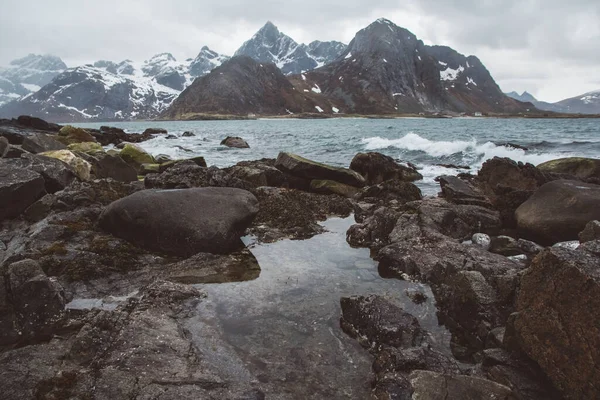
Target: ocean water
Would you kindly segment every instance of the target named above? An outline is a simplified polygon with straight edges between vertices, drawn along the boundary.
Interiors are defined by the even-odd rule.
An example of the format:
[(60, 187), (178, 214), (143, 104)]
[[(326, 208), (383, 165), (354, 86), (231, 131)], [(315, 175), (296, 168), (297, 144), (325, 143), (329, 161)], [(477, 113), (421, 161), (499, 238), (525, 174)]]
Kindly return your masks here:
[[(129, 132), (140, 132), (149, 127), (166, 128), (177, 139), (167, 139), (164, 134), (139, 145), (154, 155), (165, 154), (175, 158), (188, 158), (194, 156), (204, 156), (208, 164), (223, 167), (232, 165), (240, 161), (276, 157), (280, 151), (290, 151), (308, 158), (338, 166), (348, 167), (356, 152), (377, 151), (401, 161), (416, 164), (425, 179), (417, 183), (426, 194), (436, 194), (438, 187), (434, 180), (438, 175), (462, 173), (468, 170), (442, 167), (436, 164), (451, 164), (470, 167), (469, 172), (476, 173), (485, 160), (498, 156), (531, 163), (535, 165), (551, 159), (570, 156), (600, 157), (600, 119), (511, 119), (461, 118), (445, 119), (402, 118), (398, 119), (335, 119), (313, 120), (287, 119), (265, 119), (242, 121), (160, 121), (78, 124), (83, 127), (98, 128), (102, 125), (117, 126)], [(220, 145), (221, 140), (228, 136), (240, 136), (249, 143), (251, 149), (231, 149)], [(522, 146), (529, 150), (510, 147), (506, 143)], [(181, 137), (187, 131), (194, 133), (194, 137)]]

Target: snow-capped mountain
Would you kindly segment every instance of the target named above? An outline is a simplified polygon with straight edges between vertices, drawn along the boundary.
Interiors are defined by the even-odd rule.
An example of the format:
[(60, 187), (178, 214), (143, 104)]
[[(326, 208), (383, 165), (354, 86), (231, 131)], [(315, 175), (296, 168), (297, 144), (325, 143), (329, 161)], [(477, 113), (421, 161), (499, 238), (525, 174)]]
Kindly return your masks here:
[(23, 93), (23, 97), (0, 107), (0, 116), (9, 117), (26, 114), (40, 117), (50, 121), (67, 122), (98, 120), (123, 120), (153, 118), (166, 109), (177, 96), (198, 77), (205, 75), (228, 58), (205, 47), (195, 59), (179, 62), (169, 53), (160, 53), (140, 64), (127, 60), (117, 63), (105, 60), (98, 61), (93, 64), (70, 69), (57, 76), (35, 93)]
[(58, 57), (50, 55), (41, 55), (29, 54), (28, 56), (12, 61), (9, 67), (4, 69), (0, 69), (0, 105), (16, 99), (38, 90), (67, 68), (64, 62)]
[(236, 51), (235, 56), (247, 56), (264, 63), (272, 63), (278, 66), (285, 75), (298, 74), (302, 72), (309, 71), (324, 65), (333, 60), (343, 52), (346, 46), (342, 43), (338, 42), (321, 42), (315, 41), (308, 45), (303, 44), (299, 44), (291, 38), (280, 31), (274, 24), (269, 21), (249, 40), (247, 41)]
[(215, 68), (219, 66), (230, 58), (230, 57), (218, 53), (211, 50), (206, 46), (204, 46), (196, 58), (192, 60), (189, 66), (189, 73), (193, 78), (205, 76)]
[(527, 92), (525, 92), (521, 95), (514, 91), (506, 94), (508, 96), (520, 101), (533, 103), (535, 107), (541, 110), (561, 113), (600, 114), (600, 90), (586, 93), (554, 103), (550, 103), (538, 100), (533, 96)]
[(466, 112), (515, 112), (526, 111), (526, 106), (504, 95), (485, 67), (477, 57), (463, 55), (448, 47), (440, 46), (427, 46), (412, 33), (386, 19), (381, 18), (359, 31), (343, 53), (333, 62), (323, 67), (293, 78), (296, 88), (315, 97), (325, 97), (336, 104), (336, 109), (346, 113), (376, 114), (400, 112), (409, 113), (426, 111), (435, 112), (443, 111)]

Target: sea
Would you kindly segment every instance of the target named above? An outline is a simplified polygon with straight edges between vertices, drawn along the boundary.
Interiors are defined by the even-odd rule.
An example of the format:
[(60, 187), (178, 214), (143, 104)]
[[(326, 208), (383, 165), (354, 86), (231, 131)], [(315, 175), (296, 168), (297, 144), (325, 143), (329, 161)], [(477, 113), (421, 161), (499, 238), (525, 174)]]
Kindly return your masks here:
[[(98, 128), (103, 125), (119, 127), (130, 133), (141, 133), (147, 128), (165, 128), (171, 136), (160, 135), (139, 145), (153, 155), (164, 154), (176, 159), (203, 156), (209, 165), (221, 167), (231, 166), (240, 161), (277, 157), (280, 151), (292, 152), (310, 159), (337, 166), (348, 167), (354, 155), (360, 152), (375, 151), (388, 155), (399, 161), (415, 164), (425, 179), (416, 183), (425, 194), (435, 194), (438, 190), (436, 176), (465, 172), (476, 173), (485, 160), (498, 156), (536, 165), (552, 159), (573, 156), (600, 157), (600, 119), (557, 119), (427, 118), (370, 119), (362, 118), (337, 118), (333, 119), (266, 119), (231, 121), (150, 121), (76, 124), (81, 127)], [(228, 136), (240, 136), (249, 143), (250, 149), (232, 149), (219, 144)], [(470, 169), (442, 167), (451, 164)], [(192, 132), (195, 136), (183, 137), (184, 132)]]

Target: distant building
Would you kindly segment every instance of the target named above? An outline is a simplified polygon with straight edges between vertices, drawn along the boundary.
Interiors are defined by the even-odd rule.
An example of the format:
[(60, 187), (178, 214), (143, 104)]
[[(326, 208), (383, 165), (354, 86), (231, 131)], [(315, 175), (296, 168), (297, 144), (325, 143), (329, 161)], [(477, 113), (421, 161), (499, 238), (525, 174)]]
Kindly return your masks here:
[(482, 117), (482, 113), (480, 112), (475, 112), (474, 115), (476, 117)]

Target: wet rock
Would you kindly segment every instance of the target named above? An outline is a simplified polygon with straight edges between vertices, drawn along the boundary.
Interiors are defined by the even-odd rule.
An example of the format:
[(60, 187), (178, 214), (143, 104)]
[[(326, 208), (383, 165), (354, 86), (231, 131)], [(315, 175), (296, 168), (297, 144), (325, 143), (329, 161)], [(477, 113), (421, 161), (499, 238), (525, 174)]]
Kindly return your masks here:
[(452, 375), (444, 374), (428, 371), (417, 370), (412, 372), (409, 377), (410, 384), (413, 390), (412, 399), (429, 400), (463, 399), (468, 400), (490, 399), (507, 400), (516, 400), (517, 398), (511, 389), (505, 386), (492, 381), (476, 377), (460, 375)]
[(234, 177), (251, 183), (257, 187), (263, 186), (282, 187), (289, 187), (289, 180), (287, 176), (274, 166), (276, 160), (272, 159), (263, 159), (255, 161), (243, 161), (225, 170)]
[(367, 187), (362, 191), (358, 197), (358, 200), (381, 205), (390, 205), (391, 202), (395, 202), (396, 205), (401, 205), (413, 201), (422, 200), (422, 194), (419, 188), (412, 183), (396, 179), (389, 179), (379, 184)]
[(559, 242), (552, 245), (553, 248), (562, 248), (575, 250), (576, 249), (580, 246), (580, 243), (577, 239), (573, 241)]
[(9, 150), (9, 145), (10, 147), (8, 140), (4, 137), (0, 137), (0, 158), (4, 158), (7, 154)]
[(351, 226), (348, 230), (346, 236), (347, 242), (354, 247), (367, 247), (373, 249), (378, 249), (390, 244), (389, 236), (395, 227), (398, 219), (401, 214), (389, 208), (384, 207), (380, 207), (361, 223)]
[(209, 186), (209, 180), (207, 168), (201, 167), (192, 161), (181, 161), (175, 163), (167, 169), (163, 170), (160, 174), (147, 174), (144, 181), (146, 188), (177, 189)]
[(142, 164), (139, 169), (140, 176), (141, 175), (146, 175), (150, 173), (158, 173), (160, 169), (160, 165), (156, 163), (152, 164)]
[(597, 255), (585, 250), (572, 250), (557, 248), (551, 248), (543, 251), (533, 262), (521, 279), (520, 289), (517, 301), (517, 313), (512, 320), (513, 339), (524, 352), (537, 363), (566, 398), (597, 398), (600, 394), (600, 370), (598, 363), (600, 356), (600, 314), (600, 259)]
[(352, 211), (352, 205), (348, 199), (337, 195), (322, 195), (291, 189), (261, 187), (252, 191), (259, 201), (259, 211), (249, 231), (258, 237), (261, 242), (273, 242), (282, 238), (301, 239), (306, 239), (324, 231), (323, 227), (319, 225), (317, 221), (323, 221), (330, 216), (347, 217)]
[(170, 134), (166, 136), (165, 135), (165, 139), (169, 139), (170, 140), (179, 138), (176, 135)]
[(13, 166), (1, 161), (0, 164), (0, 220), (17, 216), (38, 199), (45, 193), (45, 183), (43, 177), (38, 173)]
[(103, 147), (99, 143), (93, 142), (84, 142), (80, 143), (74, 143), (67, 146), (68, 150), (77, 153), (95, 154), (100, 152), (103, 153), (104, 151)]
[(455, 176), (441, 176), (435, 179), (440, 183), (443, 197), (447, 199), (450, 202), (457, 204), (476, 205), (484, 207), (491, 208), (492, 206), (483, 193), (482, 193), (476, 188), (467, 182)]
[(102, 228), (122, 238), (154, 251), (184, 256), (190, 256), (199, 252), (228, 253), (241, 247), (240, 237), (259, 211), (256, 198), (250, 193), (242, 190), (230, 188), (200, 188), (193, 189), (165, 191), (159, 190), (144, 190), (117, 201), (108, 206), (100, 217), (99, 223)]
[(364, 347), (370, 349), (377, 349), (383, 346), (406, 348), (418, 346), (425, 341), (426, 333), (421, 328), (417, 319), (403, 310), (403, 309), (380, 296), (355, 296), (342, 298), (341, 303), (342, 314), (340, 324), (343, 330), (352, 337), (357, 338)]
[(217, 283), (245, 281), (256, 279), (260, 273), (260, 267), (256, 259), (248, 249), (243, 250), (227, 255), (219, 255), (207, 253), (199, 253), (185, 260), (166, 266), (163, 279), (173, 282), (186, 284)]
[(5, 161), (15, 167), (29, 170), (37, 172), (43, 177), (45, 184), (45, 190), (49, 193), (54, 193), (67, 187), (76, 177), (75, 171), (67, 164), (60, 160), (53, 158), (40, 155), (27, 154), (23, 154), (20, 159), (10, 159)]
[(600, 221), (595, 220), (587, 223), (583, 231), (580, 232), (578, 236), (581, 243), (585, 243), (591, 241), (600, 239)]
[(485, 234), (481, 233), (475, 233), (472, 237), (472, 243), (484, 249), (485, 250), (489, 250), (491, 244), (491, 240), (489, 236)]
[(413, 303), (418, 304), (423, 304), (428, 298), (428, 296), (423, 292), (419, 290), (413, 289), (407, 289), (405, 292), (406, 296), (410, 298)]
[(91, 164), (91, 173), (97, 178), (101, 179), (110, 178), (120, 182), (132, 182), (137, 181), (137, 170), (128, 164), (118, 155), (114, 155), (102, 152), (99, 152), (92, 155), (88, 155), (84, 158)]
[(522, 237), (533, 240), (542, 244), (552, 244), (558, 242), (578, 239), (578, 233), (582, 231), (589, 221), (600, 219), (600, 186), (577, 181), (559, 180), (545, 184), (530, 198), (517, 209), (515, 213), (519, 231)]
[(8, 149), (4, 157), (7, 158), (20, 158), (23, 154), (27, 154), (29, 152), (27, 152), (20, 147), (22, 146), (16, 145), (9, 145)]
[(223, 140), (222, 140), (220, 144), (228, 147), (237, 148), (248, 148), (250, 147), (247, 142), (243, 139), (239, 137), (228, 137)]
[(516, 221), (514, 215), (515, 210), (523, 203), (542, 185), (551, 180), (551, 178), (530, 164), (525, 164), (519, 163), (507, 158), (494, 157), (493, 159), (484, 162), (476, 178), (478, 188), (501, 214), (502, 221), (504, 226), (509, 228), (516, 227)]
[(53, 151), (42, 153), (40, 155), (56, 159), (61, 161), (70, 166), (75, 173), (78, 178), (84, 181), (90, 180), (91, 164), (86, 161), (82, 158), (77, 156), (68, 150), (56, 150), (58, 151)]
[(164, 154), (160, 154), (155, 157), (155, 161), (160, 164), (161, 164), (172, 161), (174, 160), (169, 156)]
[(36, 154), (45, 152), (50, 151), (67, 149), (65, 145), (57, 140), (53, 136), (42, 133), (35, 133), (25, 137), (22, 144), (22, 149), (28, 152)]
[(8, 140), (10, 144), (15, 145), (22, 145), (25, 138), (30, 135), (39, 133), (43, 134), (54, 133), (56, 132), (54, 130), (50, 131), (43, 129), (35, 128), (27, 124), (23, 125), (19, 121), (14, 119), (12, 120), (2, 119), (4, 120), (0, 120), (0, 136), (4, 137)]
[(544, 172), (560, 174), (568, 174), (580, 179), (586, 179), (593, 178), (600, 179), (600, 160), (580, 157), (571, 157), (567, 158), (561, 158), (545, 162), (537, 166), (538, 169)]
[(192, 132), (188, 131), (184, 131), (186, 132), (183, 132), (182, 137), (192, 137), (197, 136)]
[(16, 120), (18, 124), (22, 126), (40, 130), (44, 131), (57, 132), (61, 129), (61, 126), (53, 123), (49, 123), (46, 121), (39, 118), (26, 115), (20, 115)]
[(143, 135), (165, 134), (169, 133), (168, 132), (166, 129), (162, 128), (147, 128), (143, 133)]
[(96, 140), (88, 131), (82, 128), (73, 127), (73, 126), (68, 125), (63, 127), (62, 127), (58, 133), (58, 140), (67, 145), (75, 143), (88, 142), (95, 142)]
[(154, 164), (155, 162), (154, 158), (148, 153), (139, 147), (133, 144), (127, 143), (123, 148), (120, 153), (121, 158), (137, 170), (139, 170), (142, 164)]
[(355, 171), (362, 175), (365, 179), (367, 184), (371, 185), (378, 184), (390, 179), (395, 179), (403, 181), (413, 181), (422, 179), (422, 175), (418, 173), (416, 169), (410, 166), (407, 166), (396, 163), (393, 158), (376, 152), (370, 152), (368, 153), (358, 153), (351, 162), (350, 169)]
[(25, 340), (39, 339), (48, 336), (63, 320), (65, 302), (61, 286), (50, 280), (44, 273), (39, 264), (32, 260), (25, 260), (8, 265), (6, 280), (10, 288), (11, 297), (17, 316), (21, 336)]
[(275, 165), (278, 169), (284, 172), (301, 178), (323, 180), (331, 180), (353, 186), (358, 187), (364, 186), (365, 180), (361, 175), (354, 171), (349, 169), (333, 167), (328, 165), (309, 160), (294, 154), (281, 152), (277, 159)]
[(359, 189), (353, 186), (348, 185), (334, 181), (330, 180), (312, 180), (310, 184), (310, 191), (317, 193), (328, 194), (335, 194), (350, 198), (354, 196), (358, 193)]
[(489, 251), (491, 252), (509, 257), (519, 255), (524, 253), (522, 249), (518, 246), (517, 242), (514, 238), (507, 236), (502, 235), (500, 236), (492, 237), (491, 239)]

